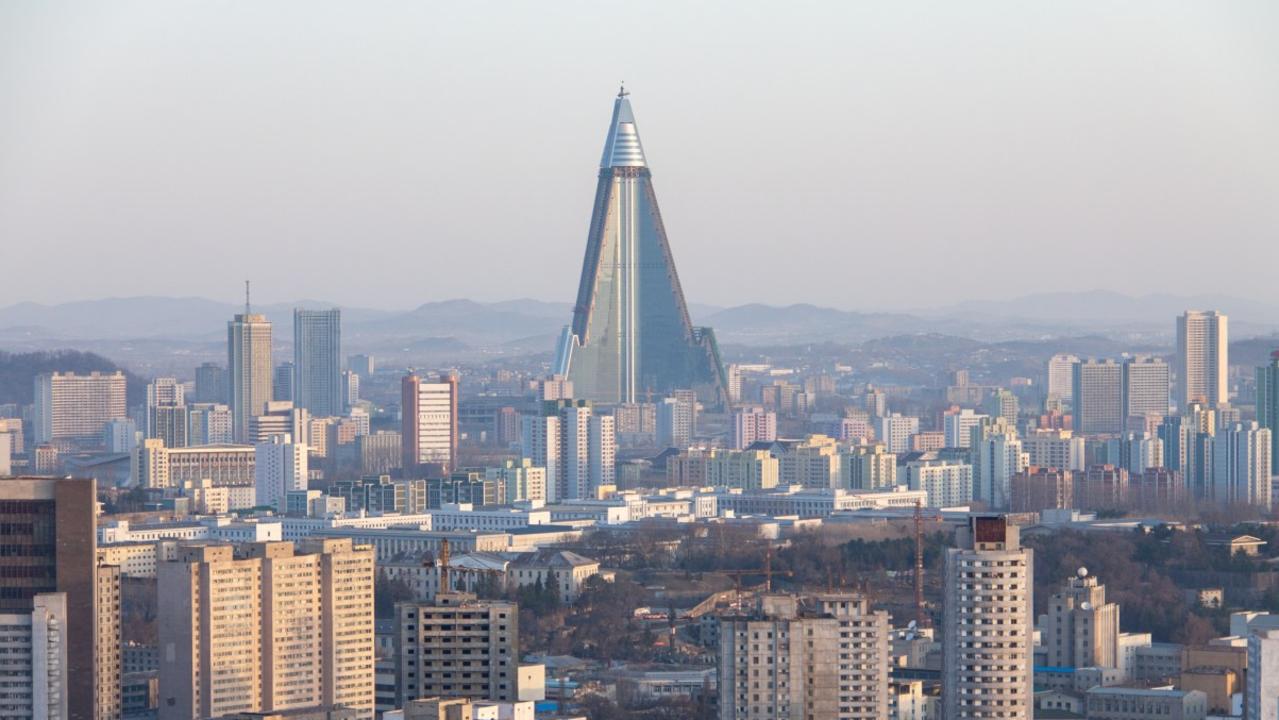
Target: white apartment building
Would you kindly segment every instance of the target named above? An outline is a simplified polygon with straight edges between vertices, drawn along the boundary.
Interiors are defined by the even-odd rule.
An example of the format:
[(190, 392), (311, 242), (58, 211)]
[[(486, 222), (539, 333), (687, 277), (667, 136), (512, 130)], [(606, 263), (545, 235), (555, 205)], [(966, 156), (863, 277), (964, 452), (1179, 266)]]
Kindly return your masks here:
[(885, 444), (889, 452), (898, 453), (908, 452), (910, 448), (910, 438), (919, 432), (919, 421), (918, 417), (902, 416), (899, 412), (878, 418), (877, 438)]
[(956, 412), (946, 412), (943, 417), (943, 430), (945, 447), (952, 448), (970, 448), (972, 428), (979, 426), (988, 419), (989, 415), (979, 414), (970, 409), (963, 409)]
[(971, 465), (962, 462), (949, 460), (923, 460), (906, 463), (907, 485), (911, 490), (924, 492), (927, 498), (923, 505), (929, 507), (938, 508), (955, 507), (968, 505), (973, 500), (973, 469)]
[(274, 435), (270, 440), (255, 445), (255, 505), (260, 506), (271, 506), (283, 511), (285, 494), (289, 491), (306, 490), (308, 483), (308, 453), (306, 444), (294, 443), (288, 435)]
[(126, 380), (122, 371), (111, 373), (93, 372), (87, 375), (72, 373), (48, 373), (37, 376), (34, 382), (34, 431), (36, 443), (99, 444), (101, 440), (104, 427), (110, 420), (129, 417), (126, 402)]
[(961, 718), (1003, 718), (1027, 720), (1033, 717), (1033, 626), (1032, 607), (1033, 551), (1020, 546), (1018, 527), (1009, 525), (1003, 516), (973, 516), (957, 536), (957, 547), (946, 550), (944, 587), (943, 664), (943, 719), (954, 720)]

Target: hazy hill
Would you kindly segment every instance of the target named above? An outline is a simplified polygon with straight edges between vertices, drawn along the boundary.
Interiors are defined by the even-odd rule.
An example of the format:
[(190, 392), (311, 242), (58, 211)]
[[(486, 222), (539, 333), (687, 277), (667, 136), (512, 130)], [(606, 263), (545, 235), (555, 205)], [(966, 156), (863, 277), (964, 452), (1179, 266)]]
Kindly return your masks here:
[[(853, 345), (884, 337), (941, 334), (989, 343), (1099, 337), (1135, 348), (1170, 348), (1174, 318), (1188, 307), (1217, 308), (1230, 314), (1232, 336), (1236, 341), (1279, 331), (1279, 310), (1258, 302), (1218, 295), (1130, 297), (1117, 292), (1092, 292), (1037, 294), (1003, 301), (976, 301), (912, 312), (858, 312), (805, 304), (778, 306), (751, 304), (727, 308), (690, 304), (695, 324), (713, 326), (722, 345), (758, 347), (825, 342)], [(96, 351), (149, 372), (173, 363), (190, 364), (183, 356), (217, 359), (225, 342), (226, 323), (243, 306), (203, 298), (130, 297), (47, 305), (24, 303), (0, 308), (0, 347), (15, 352), (74, 347)], [(343, 306), (344, 344), (350, 352), (367, 351), (395, 355), (429, 350), (433, 358), (479, 356), (492, 351), (510, 353), (551, 352), (560, 330), (571, 321), (572, 304), (525, 298), (496, 302), (456, 299), (428, 302), (410, 310), (385, 310)], [(277, 352), (288, 353), (291, 342), (291, 311), (296, 306), (323, 308), (335, 305), (318, 299), (253, 307), (275, 323)], [(1086, 342), (1078, 349), (1062, 349), (1092, 355)]]
[(1274, 327), (1279, 321), (1279, 305), (1221, 294), (1180, 295), (1160, 294), (1133, 296), (1106, 290), (1033, 294), (1007, 300), (985, 301), (969, 301), (918, 312), (925, 315), (971, 315), (1019, 318), (1038, 321), (1081, 323), (1164, 323), (1171, 329), (1174, 318), (1188, 309), (1217, 309), (1229, 314), (1231, 322)]

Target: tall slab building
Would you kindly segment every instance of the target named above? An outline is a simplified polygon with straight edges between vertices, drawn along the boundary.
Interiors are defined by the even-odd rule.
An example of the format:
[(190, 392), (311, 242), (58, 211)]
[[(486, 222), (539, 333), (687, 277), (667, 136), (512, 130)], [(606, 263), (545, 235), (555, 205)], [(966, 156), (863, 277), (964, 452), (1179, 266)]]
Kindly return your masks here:
[(328, 417), (340, 415), (343, 408), (341, 398), (341, 318), (340, 310), (311, 310), (295, 309), (293, 321), (294, 333), (293, 400), (298, 407), (305, 408), (315, 417)]
[(264, 414), (266, 403), (272, 399), (272, 325), (264, 315), (250, 313), (247, 301), (245, 314), (237, 314), (228, 324), (228, 401), (233, 417), (233, 432), (236, 442), (245, 442), (249, 433), (249, 425), (251, 418)]
[(570, 378), (579, 398), (606, 403), (634, 403), (650, 394), (667, 395), (675, 389), (694, 388), (702, 402), (720, 404), (726, 401), (726, 381), (712, 329), (692, 326), (676, 270), (632, 110), (625, 90), (616, 99), (602, 157), (582, 273), (571, 327), (566, 327), (557, 350), (556, 372)]
[(37, 477), (0, 478), (0, 522), (3, 550), (0, 554), (0, 717), (33, 717), (66, 720), (106, 720), (119, 717), (119, 598), (107, 605), (118, 592), (118, 567), (97, 567), (95, 526), (96, 482), (92, 479)]
[(1216, 408), (1229, 402), (1228, 373), (1228, 320), (1226, 315), (1217, 311), (1204, 311), (1188, 310), (1176, 320), (1177, 353), (1176, 358), (1177, 367), (1176, 403), (1183, 412), (1192, 404), (1197, 403)]

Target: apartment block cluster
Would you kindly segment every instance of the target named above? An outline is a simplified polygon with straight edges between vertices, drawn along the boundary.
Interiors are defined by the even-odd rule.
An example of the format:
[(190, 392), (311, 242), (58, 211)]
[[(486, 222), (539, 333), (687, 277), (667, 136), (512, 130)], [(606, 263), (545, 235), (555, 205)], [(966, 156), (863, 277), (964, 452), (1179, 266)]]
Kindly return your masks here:
[[(0, 709), (5, 717), (57, 719), (315, 717), (371, 718), (387, 710), (415, 717), (425, 699), (438, 695), (475, 700), (499, 717), (532, 717), (533, 704), (545, 696), (543, 668), (519, 661), (518, 608), (511, 602), (482, 600), (450, 586), (447, 571), (436, 593), (397, 605), (391, 653), (382, 652), (372, 610), (378, 567), (374, 548), (345, 537), (310, 537), (297, 541), (283, 540), (280, 524), (220, 520), (131, 528), (124, 521), (97, 529), (96, 481), (89, 479), (13, 476), (0, 479), (0, 523), (5, 537), (0, 615), (0, 650), (4, 671), (0, 680)], [(124, 644), (122, 582), (148, 578), (157, 614), (154, 645)], [(510, 562), (513, 580), (531, 572), (579, 586), (599, 571), (598, 564), (568, 553)], [(378, 674), (392, 668), (401, 676), (389, 692), (379, 693)], [(148, 560), (129, 550), (145, 546), (153, 549)], [(484, 680), (471, 680), (482, 667)]]
[(1121, 632), (1119, 605), (1107, 599), (1105, 585), (1085, 568), (1063, 580), (1037, 619), (1034, 614), (1034, 552), (1021, 543), (1021, 528), (1005, 515), (974, 514), (958, 525), (955, 546), (945, 551), (941, 628), (915, 622), (897, 623), (884, 611), (874, 611), (865, 595), (847, 592), (788, 593), (754, 592), (707, 617), (705, 642), (717, 649), (719, 718), (817, 717), (822, 718), (1095, 718), (1101, 720), (1247, 718), (1272, 717), (1279, 709), (1275, 693), (1277, 620), (1267, 612), (1234, 612), (1230, 617), (1230, 633), (1198, 645), (1152, 642), (1150, 634)]
[[(730, 394), (741, 400), (732, 414), (725, 445), (697, 445), (664, 462), (669, 484), (698, 484), (754, 490), (790, 485), (858, 491), (904, 487), (927, 494), (926, 506), (937, 508), (981, 507), (1014, 512), (1071, 510), (1172, 512), (1197, 505), (1250, 505), (1268, 511), (1276, 478), (1272, 459), (1279, 448), (1279, 352), (1251, 378), (1229, 372), (1227, 317), (1219, 312), (1187, 311), (1176, 323), (1177, 350), (1170, 364), (1160, 357), (1136, 355), (1099, 359), (1059, 353), (1047, 360), (1041, 380), (1014, 377), (1010, 387), (976, 385), (965, 370), (951, 371), (946, 386), (936, 389), (864, 387), (843, 391), (839, 374), (809, 374), (801, 382), (790, 379), (797, 371), (765, 365), (729, 367)], [(1232, 404), (1231, 376), (1246, 386), (1250, 402)], [(779, 429), (797, 431), (793, 440), (778, 436)]]
[[(965, 370), (951, 370), (944, 387), (923, 389), (856, 384), (847, 370), (731, 364), (720, 404), (689, 388), (620, 402), (580, 399), (570, 378), (501, 371), (470, 380), (461, 372), (378, 371), (372, 355), (343, 356), (340, 310), (295, 310), (291, 361), (275, 365), (271, 321), (247, 308), (227, 325), (227, 366), (204, 363), (191, 380), (153, 377), (134, 407), (123, 371), (38, 375), (31, 407), (0, 409), (0, 467), (4, 528), (32, 529), (13, 565), (4, 559), (4, 643), (24, 670), (12, 684), (0, 679), (0, 700), (34, 716), (115, 718), (140, 710), (162, 718), (211, 718), (270, 712), (401, 713), (528, 713), (545, 692), (544, 669), (519, 655), (517, 606), (480, 597), (485, 588), (553, 587), (568, 604), (613, 572), (564, 547), (591, 533), (736, 525), (766, 539), (791, 538), (822, 525), (874, 523), (921, 513), (960, 525), (958, 548), (947, 552), (941, 628), (899, 627), (858, 593), (759, 594), (714, 617), (720, 717), (1031, 717), (1035, 709), (1104, 717), (1199, 717), (1230, 710), (1230, 697), (1265, 708), (1271, 684), (1264, 674), (1279, 636), (1268, 615), (1252, 614), (1210, 648), (1176, 648), (1119, 631), (1118, 610), (1094, 576), (1070, 577), (1039, 620), (1032, 617), (1033, 557), (1019, 542), (1021, 523), (1113, 528), (1085, 511), (1174, 511), (1200, 503), (1270, 509), (1279, 414), (1279, 352), (1253, 375), (1254, 404), (1233, 402), (1225, 315), (1190, 311), (1178, 319), (1175, 357), (1049, 358), (1041, 378), (1015, 378), (1006, 386), (974, 384)], [(121, 584), (137, 579), (157, 586), (159, 639), (144, 653), (121, 645)], [(410, 587), (415, 600), (397, 607), (394, 628), (374, 628), (369, 608), (378, 578)], [(894, 669), (908, 666), (939, 673), (933, 686)], [(97, 518), (99, 496), (133, 515)], [(462, 632), (475, 645), (444, 647)], [(56, 526), (57, 552), (49, 551), (49, 522)]]

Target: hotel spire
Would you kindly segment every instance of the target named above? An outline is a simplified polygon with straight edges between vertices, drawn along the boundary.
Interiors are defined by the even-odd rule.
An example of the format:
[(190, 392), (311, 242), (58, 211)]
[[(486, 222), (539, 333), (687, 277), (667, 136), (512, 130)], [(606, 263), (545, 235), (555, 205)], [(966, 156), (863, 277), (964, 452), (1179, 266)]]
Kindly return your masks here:
[(578, 294), (571, 326), (566, 327), (557, 350), (556, 372), (569, 376), (579, 397), (605, 403), (635, 403), (652, 394), (662, 396), (678, 389), (693, 389), (707, 404), (722, 405), (726, 399), (725, 378), (712, 330), (691, 324), (628, 94), (623, 87), (616, 96), (604, 147)]

